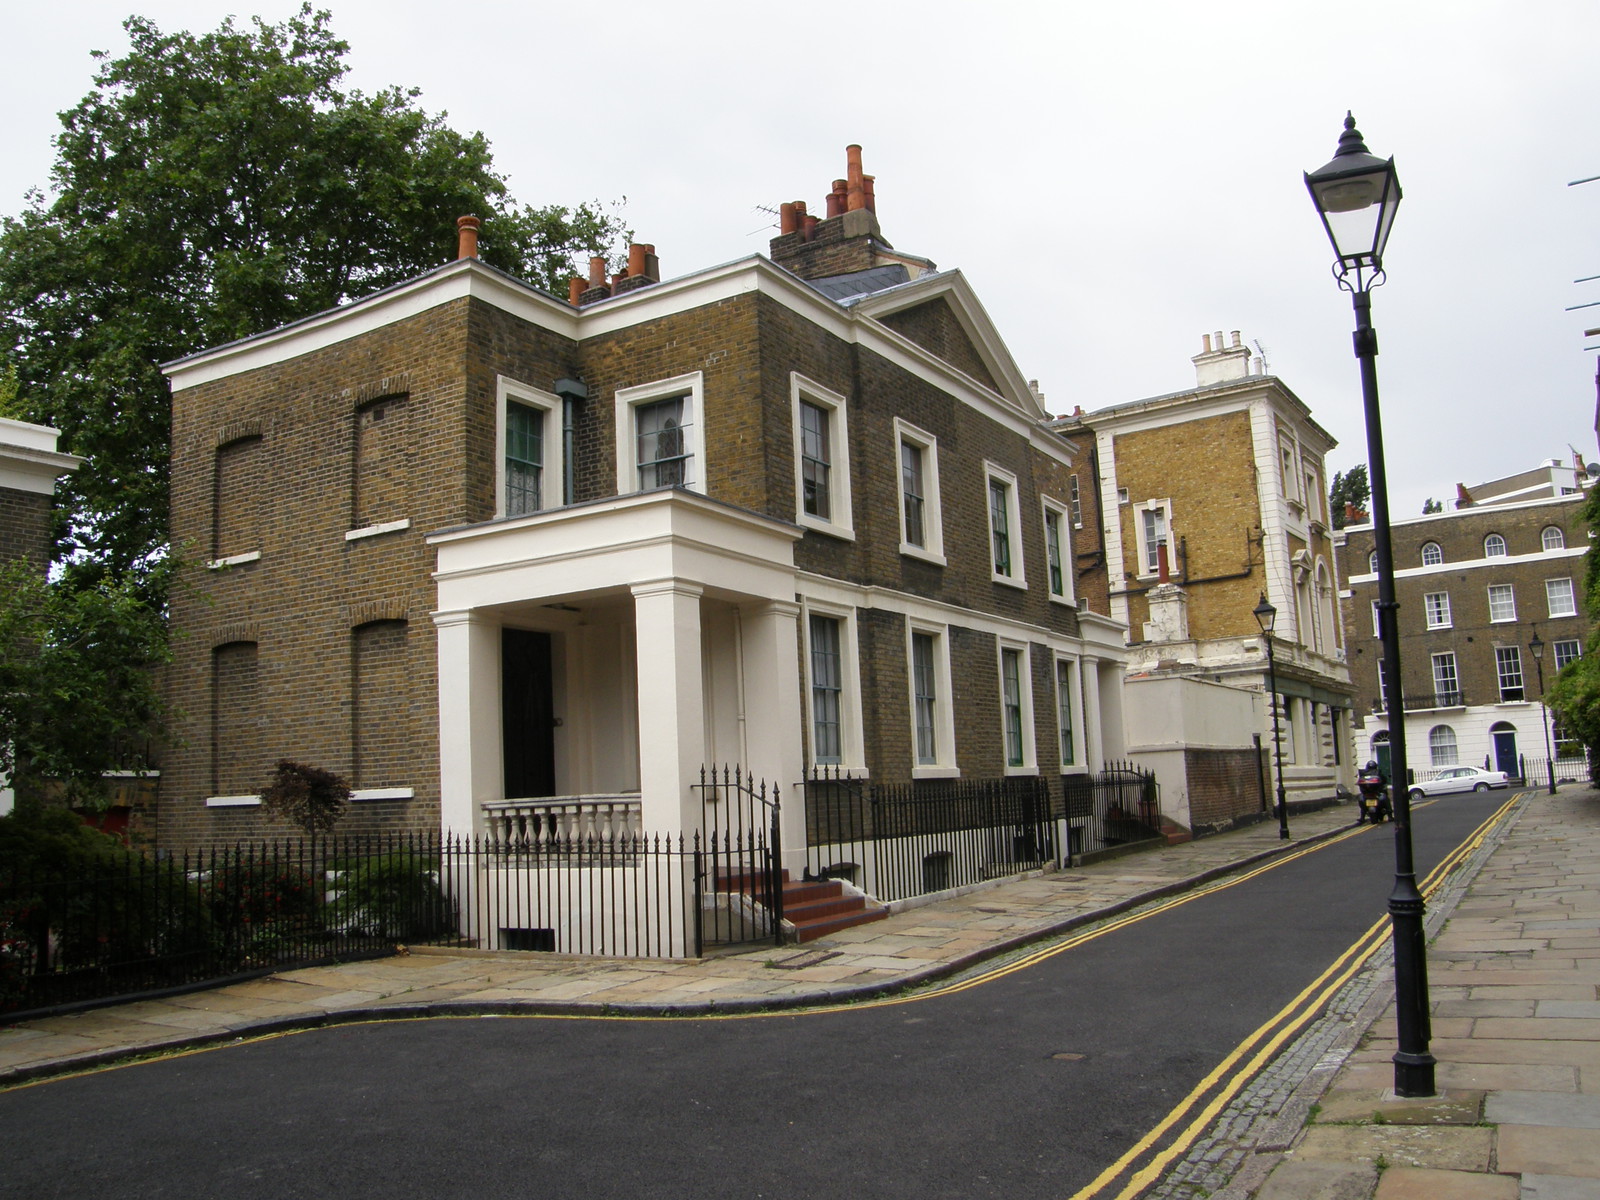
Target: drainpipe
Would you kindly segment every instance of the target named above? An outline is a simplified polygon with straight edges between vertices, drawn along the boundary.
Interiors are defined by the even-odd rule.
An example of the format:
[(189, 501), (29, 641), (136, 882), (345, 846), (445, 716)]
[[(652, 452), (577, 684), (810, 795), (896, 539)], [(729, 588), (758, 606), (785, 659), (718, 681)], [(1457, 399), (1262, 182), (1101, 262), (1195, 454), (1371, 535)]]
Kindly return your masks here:
[(576, 405), (588, 399), (588, 389), (582, 381), (571, 377), (563, 377), (555, 381), (552, 389), (563, 401), (562, 435), (563, 463), (563, 505), (573, 504), (575, 497), (574, 442), (574, 424)]

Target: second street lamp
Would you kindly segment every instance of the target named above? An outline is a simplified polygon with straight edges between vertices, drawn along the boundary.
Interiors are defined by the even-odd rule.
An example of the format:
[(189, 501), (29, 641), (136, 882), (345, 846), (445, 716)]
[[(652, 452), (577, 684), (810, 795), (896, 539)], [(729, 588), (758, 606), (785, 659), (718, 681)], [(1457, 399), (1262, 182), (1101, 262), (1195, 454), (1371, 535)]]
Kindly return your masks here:
[(1554, 756), (1550, 733), (1548, 708), (1544, 704), (1544, 694), (1545, 688), (1542, 670), (1542, 662), (1544, 643), (1539, 637), (1535, 626), (1533, 626), (1529, 649), (1536, 664), (1541, 710), (1543, 717), (1545, 745), (1547, 753), (1547, 763), (1549, 782), (1549, 794), (1556, 795), (1557, 789), (1554, 768)]
[(1389, 901), (1394, 948), (1398, 1049), (1393, 1056), (1395, 1093), (1404, 1097), (1436, 1095), (1427, 984), (1423, 898), (1416, 884), (1412, 847), (1403, 696), (1391, 530), (1375, 363), (1377, 340), (1371, 321), (1370, 289), (1384, 281), (1383, 255), (1401, 195), (1393, 159), (1383, 160), (1369, 153), (1351, 115), (1347, 114), (1334, 158), (1304, 179), (1336, 255), (1333, 272), (1340, 287), (1351, 292), (1356, 322), (1354, 349), (1359, 362), (1366, 429), (1379, 598), (1378, 603), (1385, 705), (1390, 735), (1390, 777), (1396, 860), (1395, 878)]
[(1273, 636), (1277, 611), (1262, 593), (1259, 604), (1252, 611), (1262, 631), (1267, 650), (1269, 674), (1268, 698), (1273, 720), (1273, 734), (1279, 835), (1281, 840), (1290, 840), (1290, 834), (1287, 821), (1286, 794), (1283, 773), (1282, 747), (1280, 730)]

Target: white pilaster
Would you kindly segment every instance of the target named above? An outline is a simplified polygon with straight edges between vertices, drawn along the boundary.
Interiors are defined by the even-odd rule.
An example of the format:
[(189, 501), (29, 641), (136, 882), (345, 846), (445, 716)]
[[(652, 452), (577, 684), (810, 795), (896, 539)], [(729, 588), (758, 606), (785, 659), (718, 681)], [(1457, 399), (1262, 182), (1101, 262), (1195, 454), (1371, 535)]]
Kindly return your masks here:
[(757, 778), (776, 783), (782, 790), (781, 828), (786, 866), (797, 876), (805, 863), (804, 791), (798, 786), (804, 769), (801, 741), (802, 722), (799, 684), (795, 667), (799, 655), (798, 624), (800, 605), (786, 601), (771, 601), (749, 606), (744, 619), (744, 689), (746, 698), (747, 770)]
[(698, 781), (706, 750), (703, 666), (700, 605), (703, 588), (679, 579), (668, 579), (633, 586), (637, 640), (638, 717), (642, 829), (648, 832), (675, 833), (694, 827), (698, 820), (697, 800), (689, 788)]
[(1102, 662), (1097, 664), (1097, 672), (1099, 676), (1101, 725), (1100, 731), (1103, 753), (1108, 757), (1119, 759), (1127, 756), (1127, 741), (1123, 715), (1123, 670), (1115, 663)]
[(479, 833), (482, 802), (503, 799), (500, 657), (500, 627), (497, 621), (477, 611), (443, 611), (432, 614), (437, 632), (440, 748), (441, 830), (461, 834)]
[(1100, 660), (1086, 657), (1080, 660), (1080, 675), (1083, 693), (1082, 711), (1084, 723), (1085, 755), (1087, 766), (1092, 773), (1099, 773), (1105, 768), (1106, 756), (1103, 741), (1103, 720), (1101, 704), (1099, 670)]

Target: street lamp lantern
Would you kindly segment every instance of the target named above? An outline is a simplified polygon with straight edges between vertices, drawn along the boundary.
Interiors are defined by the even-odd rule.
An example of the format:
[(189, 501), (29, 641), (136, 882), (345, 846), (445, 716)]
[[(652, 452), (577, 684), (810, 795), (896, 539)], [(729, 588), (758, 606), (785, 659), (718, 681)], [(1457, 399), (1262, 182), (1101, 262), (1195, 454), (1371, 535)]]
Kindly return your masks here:
[(1402, 194), (1393, 159), (1383, 160), (1369, 153), (1352, 115), (1348, 113), (1334, 159), (1316, 170), (1305, 174), (1305, 181), (1336, 256), (1334, 271), (1341, 279), (1354, 270), (1359, 280), (1382, 274), (1383, 254)]
[(1535, 661), (1536, 666), (1547, 754), (1548, 782), (1549, 794), (1554, 795), (1557, 790), (1554, 769), (1554, 756), (1549, 723), (1549, 711), (1544, 702), (1544, 683), (1542, 669), (1542, 661), (1545, 643), (1538, 637), (1536, 625), (1531, 627), (1532, 633), (1528, 648)]
[(1267, 651), (1269, 673), (1268, 698), (1273, 720), (1273, 736), (1279, 834), (1281, 840), (1289, 840), (1290, 836), (1287, 821), (1286, 795), (1283, 773), (1282, 746), (1279, 719), (1278, 691), (1276, 683), (1273, 635), (1277, 612), (1262, 592), (1259, 604), (1251, 611), (1262, 631)]
[(1403, 688), (1390, 516), (1375, 361), (1379, 346), (1371, 320), (1371, 289), (1384, 281), (1383, 256), (1401, 194), (1393, 159), (1383, 160), (1369, 153), (1351, 115), (1347, 113), (1334, 160), (1303, 177), (1337, 258), (1332, 269), (1340, 288), (1351, 292), (1355, 318), (1353, 345), (1360, 369), (1367, 440), (1378, 589), (1378, 613), (1385, 711), (1389, 715), (1390, 783), (1395, 849), (1395, 881), (1388, 901), (1394, 948), (1398, 1049), (1393, 1056), (1395, 1093), (1404, 1097), (1436, 1095), (1425, 955), (1424, 900), (1416, 884), (1412, 844)]

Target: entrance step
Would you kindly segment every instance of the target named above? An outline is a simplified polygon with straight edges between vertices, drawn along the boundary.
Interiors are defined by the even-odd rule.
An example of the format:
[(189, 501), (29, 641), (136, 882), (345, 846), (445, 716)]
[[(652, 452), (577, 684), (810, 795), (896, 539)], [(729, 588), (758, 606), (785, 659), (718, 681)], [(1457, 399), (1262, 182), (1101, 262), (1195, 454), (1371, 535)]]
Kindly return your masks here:
[[(883, 919), (889, 915), (886, 909), (872, 905), (860, 894), (846, 893), (842, 884), (833, 880), (795, 881), (784, 871), (782, 877), (783, 908), (785, 921), (793, 927), (796, 942), (806, 942), (848, 928)], [(758, 896), (762, 885), (756, 877), (740, 876), (718, 882), (720, 886)]]

